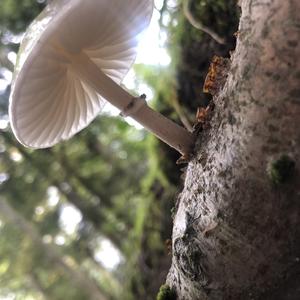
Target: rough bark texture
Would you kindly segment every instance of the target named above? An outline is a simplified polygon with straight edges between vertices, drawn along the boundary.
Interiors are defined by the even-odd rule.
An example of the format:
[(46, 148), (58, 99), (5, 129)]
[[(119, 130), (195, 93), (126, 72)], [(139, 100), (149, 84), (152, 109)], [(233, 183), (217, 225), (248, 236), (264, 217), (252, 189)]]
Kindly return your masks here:
[[(179, 197), (173, 232), (173, 262), (166, 282), (176, 290), (178, 299), (300, 299), (300, 161), (300, 62), (299, 58), (300, 50), (300, 2), (296, 0), (241, 0), (242, 13), (236, 50), (233, 55), (227, 80), (224, 86), (214, 98), (215, 108), (208, 127), (200, 134), (197, 144), (195, 156), (188, 166), (184, 189)], [(279, 163), (287, 159), (289, 167), (287, 172), (277, 167)]]

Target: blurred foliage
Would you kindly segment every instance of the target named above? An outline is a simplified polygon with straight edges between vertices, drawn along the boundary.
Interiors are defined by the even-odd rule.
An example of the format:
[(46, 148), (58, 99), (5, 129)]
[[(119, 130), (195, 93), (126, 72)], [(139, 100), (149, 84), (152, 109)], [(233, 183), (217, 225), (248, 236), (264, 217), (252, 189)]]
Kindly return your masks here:
[(6, 32), (8, 30), (15, 34), (22, 33), (25, 29), (39, 13), (45, 5), (45, 1), (27, 0), (18, 1), (12, 0), (1, 0), (0, 7), (0, 12), (1, 28), (0, 26), (2, 32)]
[[(133, 254), (131, 246), (135, 239), (133, 232), (135, 225), (135, 215), (143, 199), (140, 181), (146, 173), (148, 163), (144, 156), (145, 146), (145, 134), (129, 126), (121, 119), (102, 116), (93, 123), (88, 130), (82, 131), (77, 138), (72, 139), (51, 149), (36, 151), (25, 149), (18, 144), (8, 131), (2, 131), (0, 142), (1, 151), (0, 158), (0, 176), (2, 180), (0, 185), (1, 201), (6, 201), (19, 214), (39, 230), (40, 238), (51, 244), (59, 244), (61, 252), (82, 267), (86, 264), (92, 266), (92, 271), (100, 274), (97, 280), (101, 287), (101, 280), (108, 276), (103, 271), (103, 266), (95, 258), (98, 238), (109, 239), (118, 250), (124, 258)], [(21, 250), (20, 245), (23, 241), (18, 241), (20, 247), (13, 248), (18, 251), (19, 261), (28, 259), (27, 268), (37, 272), (36, 279), (45, 290), (42, 278), (53, 271), (59, 283), (63, 284), (55, 268), (45, 268), (40, 260), (45, 260), (41, 252), (38, 257), (33, 257), (32, 248), (35, 242), (28, 235), (26, 239), (27, 247)], [(74, 224), (76, 230), (72, 233), (68, 232), (62, 223), (62, 212), (69, 207), (74, 207), (80, 212), (81, 220)], [(31, 271), (22, 270), (22, 266), (15, 260), (14, 264), (10, 266), (10, 270), (16, 268), (22, 279), (24, 274)], [(109, 281), (105, 280), (101, 290), (112, 291), (107, 287), (112, 285), (113, 281), (121, 278), (112, 280), (110, 274)], [(70, 291), (76, 289), (71, 282), (65, 282), (63, 286), (69, 286)], [(9, 271), (12, 287), (14, 286), (16, 277)], [(52, 294), (51, 299), (61, 299), (50, 288)], [(15, 244), (18, 234), (10, 237)], [(75, 298), (70, 296), (64, 299), (86, 299), (83, 297)], [(5, 221), (5, 216), (0, 213), (0, 217)], [(1, 238), (5, 240), (0, 228)], [(0, 279), (0, 286), (5, 282)], [(19, 290), (12, 289), (13, 293)], [(6, 289), (9, 284), (5, 283)]]
[[(7, 109), (10, 85), (0, 91), (0, 298), (11, 299), (136, 299), (153, 300), (163, 282), (171, 262), (170, 251), (167, 240), (171, 238), (172, 225), (171, 212), (176, 195), (182, 184), (182, 170), (175, 164), (178, 154), (152, 136), (130, 126), (121, 119), (103, 115), (95, 120), (90, 126), (68, 141), (49, 149), (34, 151), (21, 147), (12, 135), (7, 122)], [(155, 93), (152, 106), (178, 123), (192, 124), (196, 108), (210, 101), (201, 91), (210, 58), (215, 54), (228, 55), (229, 50), (234, 48), (234, 40), (232, 35), (236, 28), (238, 14), (235, 0), (191, 0), (192, 14), (228, 40), (226, 45), (219, 45), (207, 35), (190, 25), (182, 11), (181, 1), (164, 1), (161, 10), (161, 26), (168, 39), (168, 49), (173, 61), (169, 67), (136, 65), (135, 70), (139, 81), (146, 83)], [(9, 54), (17, 51), (22, 32), (45, 5), (45, 1), (27, 0), (0, 0), (0, 87), (13, 67)], [(105, 264), (115, 257), (115, 268), (110, 268)]]
[[(2, 54), (11, 51), (17, 51), (20, 40), (20, 36), (24, 31), (24, 30), (40, 12), (44, 8), (46, 4), (46, 0), (19, 0), (21, 1), (13, 0), (0, 0), (0, 37), (1, 41), (0, 46), (0, 50), (2, 50)], [(2, 66), (4, 58), (3, 55), (0, 55), (0, 62)]]

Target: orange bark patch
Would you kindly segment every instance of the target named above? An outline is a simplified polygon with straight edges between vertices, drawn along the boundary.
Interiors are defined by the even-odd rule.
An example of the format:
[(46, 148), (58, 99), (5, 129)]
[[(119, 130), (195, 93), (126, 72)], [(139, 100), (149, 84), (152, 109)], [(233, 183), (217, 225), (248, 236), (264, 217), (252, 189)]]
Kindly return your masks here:
[(229, 65), (230, 60), (227, 58), (223, 58), (218, 56), (214, 56), (210, 65), (208, 73), (206, 77), (204, 85), (203, 90), (206, 93), (210, 93), (211, 95), (215, 95), (223, 86), (227, 77)]

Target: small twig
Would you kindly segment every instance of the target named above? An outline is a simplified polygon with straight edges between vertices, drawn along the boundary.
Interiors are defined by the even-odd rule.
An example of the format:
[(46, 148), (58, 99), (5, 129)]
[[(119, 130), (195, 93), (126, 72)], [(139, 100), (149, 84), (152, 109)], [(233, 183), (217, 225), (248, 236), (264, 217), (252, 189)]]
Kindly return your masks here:
[(215, 32), (211, 29), (204, 25), (198, 20), (196, 20), (196, 19), (191, 12), (191, 4), (190, 6), (191, 0), (183, 0), (183, 11), (185, 16), (192, 26), (206, 33), (211, 36), (214, 40), (220, 44), (225, 44), (225, 39), (221, 37)]
[(185, 113), (180, 104), (177, 97), (175, 95), (172, 99), (172, 103), (176, 112), (178, 115), (182, 123), (187, 130), (191, 132), (193, 131), (193, 127), (188, 119), (188, 118)]

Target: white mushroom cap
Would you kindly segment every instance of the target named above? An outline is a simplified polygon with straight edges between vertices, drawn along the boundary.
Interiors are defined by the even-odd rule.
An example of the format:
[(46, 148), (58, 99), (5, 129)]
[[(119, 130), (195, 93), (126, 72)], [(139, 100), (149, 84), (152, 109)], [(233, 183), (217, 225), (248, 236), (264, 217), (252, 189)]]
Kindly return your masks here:
[(140, 33), (148, 26), (153, 11), (153, 0), (53, 0), (31, 25), (26, 33), (22, 42), (13, 80), (9, 111), (12, 129), (16, 137), (23, 145), (34, 148), (44, 148), (52, 146), (62, 140), (66, 140), (85, 127), (96, 117), (103, 107), (106, 101), (81, 79), (80, 75), (75, 71), (64, 55), (64, 51), (73, 54), (84, 52), (107, 76), (117, 83), (121, 82), (131, 66), (136, 56), (136, 49)]

